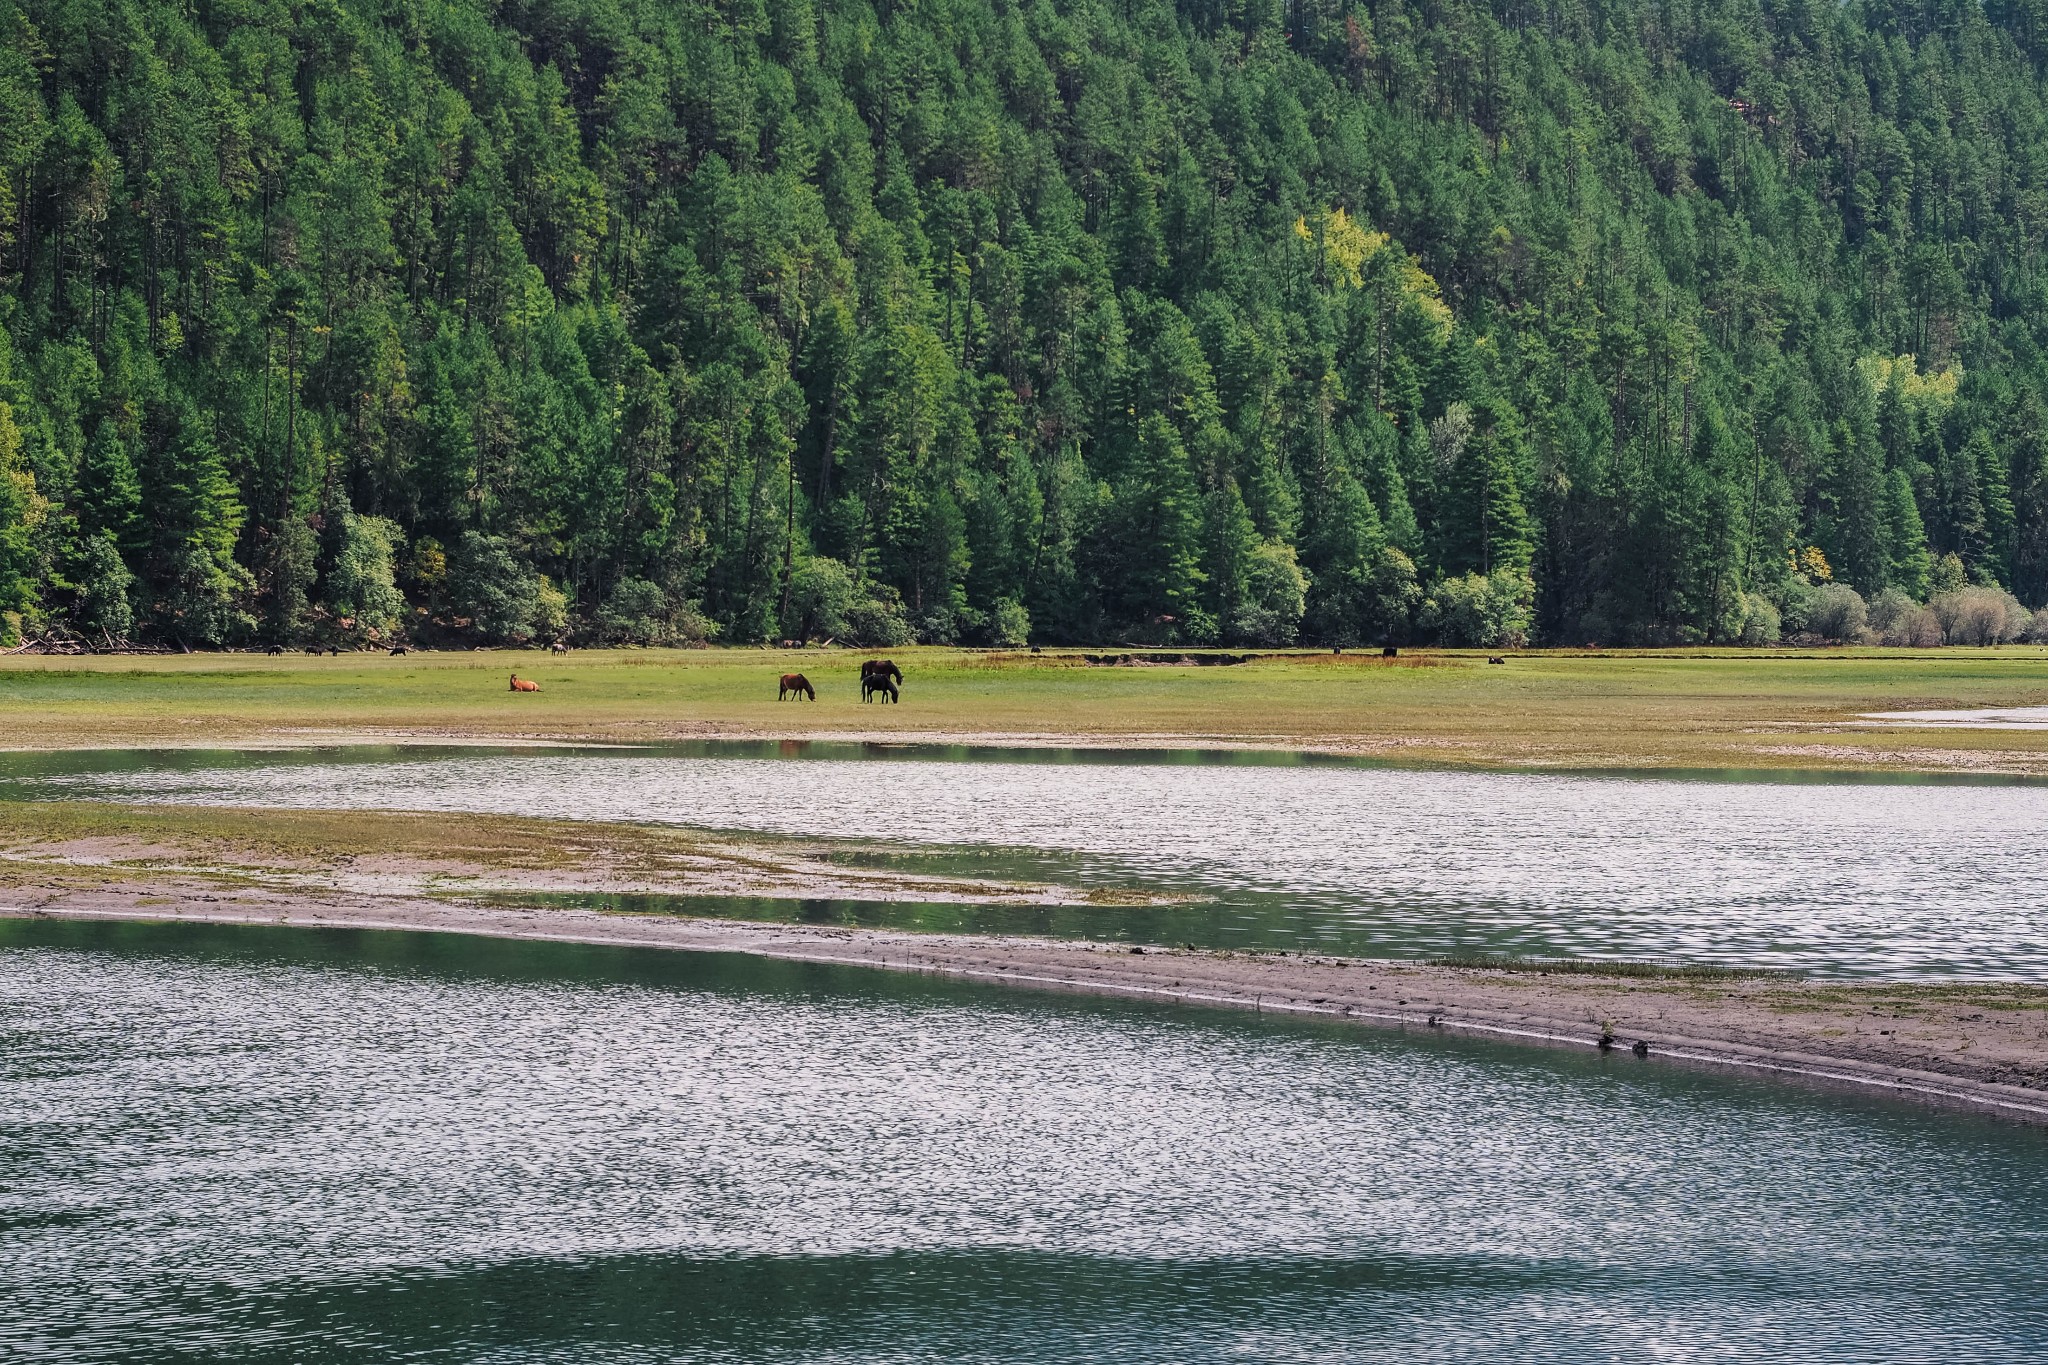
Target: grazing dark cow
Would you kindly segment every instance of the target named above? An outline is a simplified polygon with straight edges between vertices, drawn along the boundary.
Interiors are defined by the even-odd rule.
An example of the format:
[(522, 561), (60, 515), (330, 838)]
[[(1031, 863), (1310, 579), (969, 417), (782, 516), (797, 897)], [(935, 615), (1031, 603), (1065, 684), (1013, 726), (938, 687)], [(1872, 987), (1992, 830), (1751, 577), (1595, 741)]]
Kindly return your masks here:
[(309, 655), (318, 656), (322, 651), (319, 647), (314, 646), (305, 648), (305, 653)]
[(268, 656), (280, 656), (284, 652), (281, 645), (271, 644), (265, 651)]
[(815, 690), (803, 674), (785, 674), (780, 677), (779, 683), (778, 700), (785, 700), (792, 696), (802, 696), (815, 702)]
[(864, 676), (862, 680), (862, 698), (865, 703), (880, 694), (886, 702), (895, 703), (900, 701), (900, 693), (896, 684), (884, 673), (875, 673)]
[(514, 672), (510, 678), (510, 692), (530, 692), (539, 693), (541, 689), (538, 683), (533, 681), (519, 679)]
[(394, 657), (406, 655), (408, 652), (407, 648), (403, 646), (397, 646), (389, 649), (389, 656)]

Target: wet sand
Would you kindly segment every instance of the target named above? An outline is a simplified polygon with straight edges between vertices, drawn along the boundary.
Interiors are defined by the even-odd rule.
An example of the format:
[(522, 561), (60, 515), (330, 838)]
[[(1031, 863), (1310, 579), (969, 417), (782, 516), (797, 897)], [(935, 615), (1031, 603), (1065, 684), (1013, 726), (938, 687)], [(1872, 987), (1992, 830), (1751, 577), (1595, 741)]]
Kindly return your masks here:
[(2048, 1125), (2048, 987), (2019, 983), (1880, 983), (1750, 978), (1685, 979), (1453, 967), (1279, 953), (1230, 953), (1007, 937), (933, 934), (486, 905), (413, 896), (225, 886), (205, 879), (162, 875), (97, 886), (15, 886), (0, 894), (0, 916), (242, 923), (449, 933), (754, 955), (954, 976), (1030, 989), (1080, 992), (1350, 1021), (1369, 1026), (1449, 1032), (1580, 1049), (1597, 1048), (1604, 1033), (1617, 1063), (1703, 1066), (1860, 1089)]

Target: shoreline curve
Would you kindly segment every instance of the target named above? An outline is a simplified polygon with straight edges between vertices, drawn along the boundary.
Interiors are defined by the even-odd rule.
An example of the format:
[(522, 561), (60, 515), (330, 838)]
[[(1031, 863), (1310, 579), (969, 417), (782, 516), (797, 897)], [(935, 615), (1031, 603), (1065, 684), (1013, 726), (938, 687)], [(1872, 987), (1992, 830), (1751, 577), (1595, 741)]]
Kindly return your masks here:
[[(2048, 991), (2015, 1012), (2041, 1018), (2002, 1020), (1994, 1059), (1942, 1071), (1883, 1057), (1859, 1031), (1855, 1048), (1832, 1042), (1799, 1004), (1780, 1016), (1720, 982), (1713, 985), (1289, 954), (1235, 954), (1048, 939), (931, 933), (498, 906), (410, 897), (322, 899), (260, 897), (251, 903), (115, 904), (0, 904), (0, 918), (258, 925), (426, 933), (715, 953), (909, 972), (1037, 990), (1151, 1000), (1584, 1050), (1648, 1048), (1641, 1060), (1777, 1078), (1827, 1088), (1877, 1094), (2048, 1127), (2048, 1082), (2015, 1085), (1970, 1072), (1988, 1067), (2048, 1076)], [(1866, 996), (1873, 1012), (1905, 986), (1832, 983), (1784, 983), (1767, 989), (1835, 998)], [(1954, 1048), (1965, 1053), (1987, 1039), (1980, 1029)], [(1963, 1021), (1984, 1023), (1982, 1009)], [(1368, 999), (1386, 989), (1396, 999)]]

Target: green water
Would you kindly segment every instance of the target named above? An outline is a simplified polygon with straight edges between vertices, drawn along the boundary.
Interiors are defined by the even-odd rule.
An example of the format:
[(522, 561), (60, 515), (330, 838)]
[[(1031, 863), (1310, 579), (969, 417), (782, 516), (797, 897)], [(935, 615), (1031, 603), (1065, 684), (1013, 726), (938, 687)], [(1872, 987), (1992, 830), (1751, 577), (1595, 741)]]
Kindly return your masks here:
[(0, 1358), (35, 1362), (1672, 1361), (2014, 1361), (2048, 1358), (2048, 1136), (2034, 1129), (1636, 1062), (1110, 1002), (1032, 996), (811, 964), (405, 934), (0, 920)]

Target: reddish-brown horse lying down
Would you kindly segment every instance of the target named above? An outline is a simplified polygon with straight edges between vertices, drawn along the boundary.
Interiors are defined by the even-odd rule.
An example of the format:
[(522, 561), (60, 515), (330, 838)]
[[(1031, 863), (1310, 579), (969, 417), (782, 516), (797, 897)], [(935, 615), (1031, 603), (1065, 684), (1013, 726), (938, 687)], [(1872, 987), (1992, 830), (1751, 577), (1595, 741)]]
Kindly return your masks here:
[(514, 672), (510, 678), (510, 691), (517, 692), (539, 692), (541, 688), (537, 682), (519, 679)]
[(785, 674), (780, 677), (778, 697), (779, 702), (793, 695), (801, 695), (811, 700), (815, 701), (815, 690), (803, 674)]

